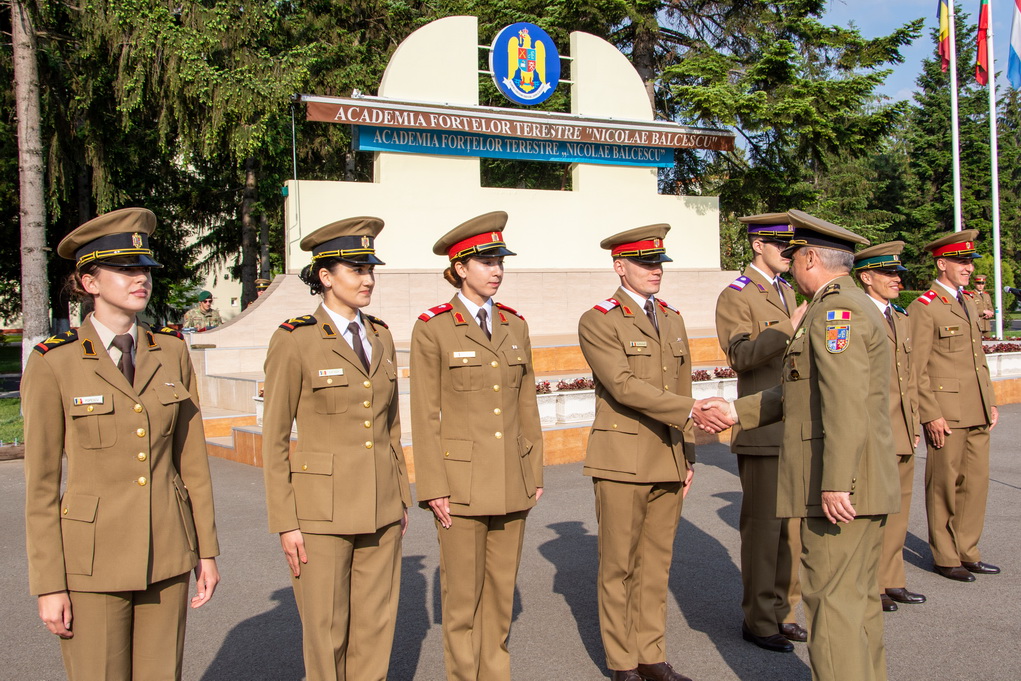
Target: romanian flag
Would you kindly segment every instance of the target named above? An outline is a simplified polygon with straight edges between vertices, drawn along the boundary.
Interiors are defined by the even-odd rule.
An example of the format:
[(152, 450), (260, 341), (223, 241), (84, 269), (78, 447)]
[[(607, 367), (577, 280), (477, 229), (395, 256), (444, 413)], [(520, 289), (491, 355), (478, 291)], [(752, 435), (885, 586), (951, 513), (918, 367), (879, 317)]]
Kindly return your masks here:
[(1008, 67), (1007, 71), (1008, 79), (1014, 89), (1021, 89), (1021, 0), (1014, 0), (1014, 8), (1010, 43), (1010, 47), (1008, 55)]
[(939, 0), (939, 4), (937, 16), (939, 23), (938, 53), (941, 59), (941, 67), (943, 72), (947, 72), (950, 62), (950, 20), (948, 0)]
[(987, 85), (989, 80), (989, 72), (990, 62), (988, 48), (988, 33), (990, 18), (990, 11), (989, 0), (980, 0), (980, 6), (978, 23), (976, 61), (975, 76), (978, 83), (982, 85)]

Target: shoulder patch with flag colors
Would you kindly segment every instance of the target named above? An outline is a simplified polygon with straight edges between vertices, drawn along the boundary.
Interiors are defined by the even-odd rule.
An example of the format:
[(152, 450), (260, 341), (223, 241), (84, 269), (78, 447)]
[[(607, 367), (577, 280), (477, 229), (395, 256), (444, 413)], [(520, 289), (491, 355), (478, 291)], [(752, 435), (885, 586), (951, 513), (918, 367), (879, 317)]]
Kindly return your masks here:
[(657, 297), (656, 300), (661, 307), (666, 310), (669, 310), (678, 315), (680, 315), (680, 311), (676, 308), (672, 306), (665, 301)]
[(834, 354), (843, 352), (847, 347), (849, 343), (850, 333), (850, 324), (826, 324), (826, 348), (829, 353)]
[(923, 304), (928, 305), (937, 297), (937, 293), (931, 289), (920, 296), (917, 300)]
[(452, 310), (453, 306), (449, 303), (443, 303), (445, 304), (438, 305), (431, 308), (419, 315), (418, 319), (427, 322), (438, 315)]
[(592, 308), (600, 311), (604, 314), (619, 306), (620, 306), (620, 302), (615, 299), (610, 298), (597, 304)]
[(518, 312), (514, 309), (504, 304), (498, 302), (494, 302), (495, 306), (500, 309), (510, 313), (518, 317), (524, 321), (524, 318), (522, 314)]
[(730, 288), (740, 291), (744, 289), (752, 281), (747, 277), (742, 275), (729, 285)]
[(381, 319), (375, 316), (363, 313), (366, 318), (370, 320), (373, 324), (377, 326), (381, 326), (384, 328), (388, 328), (388, 325)]
[(316, 321), (313, 315), (305, 315), (292, 318), (280, 324), (279, 327), (288, 331), (292, 331), (299, 327), (315, 325)]
[(836, 309), (834, 310), (827, 311), (826, 316), (826, 321), (834, 321), (838, 320), (843, 321), (851, 320), (851, 311), (843, 309)]
[(78, 334), (77, 330), (70, 330), (50, 337), (34, 346), (34, 351), (44, 354), (54, 348), (70, 343), (78, 338)]

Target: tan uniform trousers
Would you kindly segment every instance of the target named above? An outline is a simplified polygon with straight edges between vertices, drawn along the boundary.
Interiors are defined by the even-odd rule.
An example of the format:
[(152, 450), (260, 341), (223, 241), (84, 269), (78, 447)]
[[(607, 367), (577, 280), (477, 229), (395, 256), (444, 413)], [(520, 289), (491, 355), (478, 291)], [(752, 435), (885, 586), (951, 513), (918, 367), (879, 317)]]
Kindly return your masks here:
[(747, 627), (757, 636), (768, 636), (776, 634), (780, 623), (792, 623), (796, 621), (795, 607), (801, 601), (801, 589), (799, 577), (801, 544), (799, 519), (776, 517), (778, 456), (738, 455), (738, 468), (743, 492), (740, 517), (741, 553), (741, 571), (743, 587), (742, 606)]
[(514, 592), (528, 510), (503, 515), (489, 516), (451, 516), (452, 526), (445, 529), (436, 522), (440, 552), (441, 600), (445, 663), (448, 681), (511, 681), (510, 657), (507, 645), (513, 613)]
[(61, 651), (69, 681), (181, 681), (190, 572), (181, 575), (151, 584), (146, 590), (106, 593), (69, 591), (72, 608), (72, 639), (61, 639)]
[(833, 524), (825, 518), (813, 517), (805, 518), (802, 523), (803, 564), (802, 583), (808, 630), (808, 647), (813, 681), (886, 681), (887, 677), (881, 604), (876, 585), (885, 516), (862, 516), (848, 523)]
[(914, 455), (897, 456), (901, 491), (901, 509), (899, 513), (889, 515), (883, 533), (883, 544), (878, 576), (879, 591), (883, 593), (884, 589), (906, 588), (906, 580), (903, 556), (904, 545), (908, 529), (914, 472)]
[(401, 522), (395, 522), (369, 534), (339, 535), (303, 534), (308, 563), (302, 564), (299, 578), (291, 577), (297, 607), (302, 621), (304, 661), (307, 681), (383, 681), (387, 675), (398, 607), (401, 569)]
[(977, 562), (982, 560), (978, 545), (983, 530), (989, 483), (989, 426), (976, 426), (968, 428), (953, 428), (941, 450), (929, 446), (925, 472), (926, 504), (930, 546), (936, 566), (951, 567), (960, 565), (962, 561)]
[(627, 483), (593, 478), (598, 526), (598, 604), (601, 633), (608, 668), (612, 670), (634, 669), (639, 663), (652, 664), (666, 661), (665, 634), (669, 576), (675, 536), (683, 505), (682, 482), (648, 483)]

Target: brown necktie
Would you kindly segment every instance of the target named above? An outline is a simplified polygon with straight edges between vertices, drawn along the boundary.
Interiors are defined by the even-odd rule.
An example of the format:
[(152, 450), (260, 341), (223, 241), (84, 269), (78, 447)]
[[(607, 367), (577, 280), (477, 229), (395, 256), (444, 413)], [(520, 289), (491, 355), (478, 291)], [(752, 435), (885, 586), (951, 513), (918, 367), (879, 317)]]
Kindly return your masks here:
[(963, 290), (959, 289), (957, 295), (957, 299), (964, 311), (966, 318), (970, 319), (970, 315), (967, 306), (965, 302)]
[(130, 334), (121, 334), (115, 336), (111, 344), (121, 351), (121, 357), (117, 364), (118, 368), (125, 377), (129, 384), (133, 385), (135, 370), (132, 354), (133, 338)]
[(351, 333), (352, 339), (352, 347), (356, 355), (363, 365), (367, 372), (369, 369), (369, 363), (362, 343), (359, 325), (355, 322), (351, 322), (348, 327), (348, 331)]
[(780, 297), (780, 300), (785, 310), (789, 313), (789, 309), (787, 305), (783, 290), (779, 277), (774, 279), (774, 286)]
[(896, 339), (896, 329), (895, 324), (892, 313), (892, 306), (888, 305), (885, 309), (884, 315), (893, 333)]
[(659, 329), (658, 322), (656, 317), (653, 303), (651, 299), (648, 299), (644, 307), (645, 312), (657, 333), (659, 333)]
[(491, 332), (488, 326), (487, 321), (488, 316), (484, 308), (480, 308), (478, 311), (476, 316), (478, 320), (480, 327), (486, 336), (486, 338), (491, 340)]

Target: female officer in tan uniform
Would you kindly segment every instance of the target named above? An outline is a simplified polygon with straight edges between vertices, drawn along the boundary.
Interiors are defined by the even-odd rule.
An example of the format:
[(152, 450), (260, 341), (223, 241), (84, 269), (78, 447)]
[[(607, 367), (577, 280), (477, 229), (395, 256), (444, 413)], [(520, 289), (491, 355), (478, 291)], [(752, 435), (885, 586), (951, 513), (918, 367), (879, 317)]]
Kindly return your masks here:
[[(180, 680), (190, 571), (196, 570), (198, 594), (189, 600), (193, 609), (209, 601), (219, 580), (215, 557), (218, 553), (210, 476), (193, 370), (188, 350), (179, 333), (166, 327), (155, 331), (135, 319), (147, 306), (152, 288), (151, 269), (159, 267), (147, 242), (155, 227), (155, 215), (143, 208), (130, 208), (107, 213), (75, 229), (58, 245), (59, 256), (78, 261), (70, 287), (79, 298), (92, 298), (95, 310), (76, 331), (65, 332), (38, 344), (29, 360), (22, 383), (26, 441), (26, 513), (30, 587), (47, 628), (60, 637), (65, 667), (71, 681)], [(61, 497), (62, 452), (67, 454), (67, 484)]]
[(542, 494), (542, 437), (535, 393), (528, 325), (517, 312), (492, 300), (503, 280), (503, 257), (514, 254), (506, 248), (501, 232), (508, 218), (505, 212), (492, 212), (467, 221), (442, 237), (433, 248), (434, 254), (447, 256), (452, 263), (443, 276), (459, 290), (451, 301), (421, 314), (412, 334), (411, 361), (413, 439), (418, 496), (435, 514), (441, 554), (442, 614), (447, 679), (454, 681), (509, 681), (511, 677), (507, 639), (512, 618), (513, 596), (527, 513)]
[[(285, 320), (271, 338), (266, 363), (263, 460), (270, 531), (279, 533), (303, 626), (303, 652), (308, 681), (382, 681), (387, 675), (400, 587), (401, 541), (406, 524), (410, 492), (400, 436), (395, 350), (391, 335), (383, 321), (359, 310), (369, 304), (374, 286), (374, 266), (383, 263), (375, 256), (374, 239), (384, 226), (378, 218), (360, 217), (333, 222), (302, 239), (301, 249), (313, 252), (312, 261), (300, 274), (303, 281), (324, 300), (314, 314)], [(297, 421), (297, 449), (290, 454), (292, 421)]]

